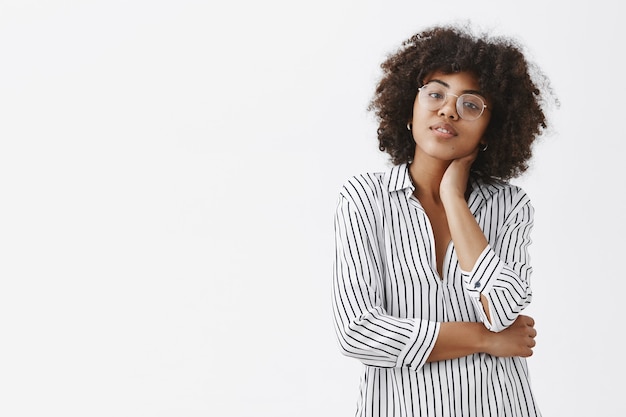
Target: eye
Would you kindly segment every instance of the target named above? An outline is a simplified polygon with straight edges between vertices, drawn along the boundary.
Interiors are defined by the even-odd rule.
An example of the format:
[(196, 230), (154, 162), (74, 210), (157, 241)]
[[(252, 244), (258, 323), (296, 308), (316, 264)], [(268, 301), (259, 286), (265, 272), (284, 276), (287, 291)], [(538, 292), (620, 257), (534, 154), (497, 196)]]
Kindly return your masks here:
[(428, 94), (429, 98), (437, 100), (443, 100), (445, 97), (446, 96), (442, 93), (437, 91), (429, 91)]
[(461, 95), (462, 101), (462, 105), (466, 110), (473, 111), (480, 111), (483, 109), (484, 105), (483, 101), (478, 97), (473, 95), (463, 95), (462, 97)]
[(423, 92), (428, 99), (432, 101), (441, 101), (445, 100), (446, 94), (439, 86), (426, 84), (422, 89)]
[(463, 106), (469, 110), (479, 110), (480, 108), (475, 102), (469, 101), (464, 101), (463, 104)]

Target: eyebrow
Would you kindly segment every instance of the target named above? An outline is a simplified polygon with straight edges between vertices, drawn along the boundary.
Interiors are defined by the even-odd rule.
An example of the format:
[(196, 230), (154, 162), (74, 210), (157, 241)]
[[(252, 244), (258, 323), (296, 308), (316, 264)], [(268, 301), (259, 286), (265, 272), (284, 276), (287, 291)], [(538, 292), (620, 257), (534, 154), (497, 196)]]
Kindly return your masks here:
[[(471, 94), (480, 95), (481, 97), (485, 97), (484, 93), (480, 92), (482, 91), (469, 89), (468, 90), (464, 90), (463, 89), (462, 94)], [(444, 86), (447, 88), (450, 88), (450, 85), (443, 81), (438, 79), (432, 79), (427, 82), (427, 83), (434, 82)]]

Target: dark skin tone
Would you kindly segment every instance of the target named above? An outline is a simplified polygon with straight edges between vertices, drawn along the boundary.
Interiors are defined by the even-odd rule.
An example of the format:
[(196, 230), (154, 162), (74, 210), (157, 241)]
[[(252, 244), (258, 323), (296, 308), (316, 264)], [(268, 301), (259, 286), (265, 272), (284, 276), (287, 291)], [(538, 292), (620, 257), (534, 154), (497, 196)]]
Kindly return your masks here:
[[(477, 155), (479, 146), (483, 144), (482, 136), (490, 120), (490, 114), (486, 110), (478, 120), (464, 120), (456, 113), (456, 96), (469, 92), (477, 92), (479, 88), (476, 78), (471, 73), (462, 72), (450, 74), (433, 73), (424, 82), (436, 82), (447, 87), (450, 95), (442, 108), (434, 111), (426, 109), (416, 99), (411, 120), (413, 137), (416, 143), (415, 155), (410, 168), (410, 174), (415, 185), (414, 197), (418, 199), (430, 221), (435, 242), (436, 270), (443, 276), (443, 262), (450, 243), (453, 242), (461, 269), (471, 271), (482, 252), (488, 246), (488, 242), (467, 205), (465, 194), (470, 168)], [(456, 358), (482, 352), (497, 356), (530, 356), (535, 343), (534, 319), (521, 314), (510, 327), (498, 333), (491, 332), (481, 323), (459, 322), (441, 322), (439, 335), (428, 361), (435, 361)], [(480, 295), (486, 315), (490, 320), (488, 300)]]

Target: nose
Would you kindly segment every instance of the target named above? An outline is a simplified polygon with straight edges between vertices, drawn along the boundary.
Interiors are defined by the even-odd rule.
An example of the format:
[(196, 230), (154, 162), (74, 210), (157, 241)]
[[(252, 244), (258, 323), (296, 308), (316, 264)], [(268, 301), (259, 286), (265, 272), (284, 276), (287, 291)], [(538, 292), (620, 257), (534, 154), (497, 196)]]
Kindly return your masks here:
[(460, 118), (457, 112), (456, 105), (457, 97), (451, 94), (447, 94), (445, 101), (442, 107), (438, 110), (438, 115), (454, 120), (458, 120)]

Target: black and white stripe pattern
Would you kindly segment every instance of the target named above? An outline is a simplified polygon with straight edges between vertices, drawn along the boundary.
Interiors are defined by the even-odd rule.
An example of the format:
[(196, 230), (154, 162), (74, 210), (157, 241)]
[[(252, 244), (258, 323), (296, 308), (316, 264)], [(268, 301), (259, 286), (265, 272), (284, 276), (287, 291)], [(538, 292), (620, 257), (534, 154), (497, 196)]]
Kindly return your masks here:
[[(335, 219), (336, 251), (332, 297), (334, 317), (339, 345), (344, 354), (358, 359), (365, 365), (356, 415), (369, 417), (460, 416), (466, 417), (481, 416), (540, 416), (530, 386), (526, 361), (522, 358), (498, 358), (485, 354), (477, 354), (453, 360), (425, 363), (437, 337), (440, 321), (467, 321), (482, 322), (493, 331), (499, 331), (510, 325), (531, 300), (528, 247), (533, 220), (533, 209), (527, 196), (520, 188), (506, 183), (487, 184), (474, 180), (468, 204), (490, 244), (483, 252), (471, 271), (461, 271), (452, 243), (448, 248), (444, 261), (443, 278), (437, 274), (433, 234), (430, 223), (419, 203), (412, 195), (414, 190), (406, 165), (399, 165), (387, 172), (356, 176), (347, 181), (340, 193)], [(481, 293), (489, 299), (492, 324), (488, 321), (478, 297)]]

